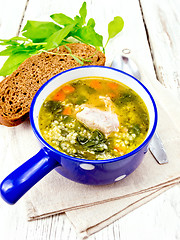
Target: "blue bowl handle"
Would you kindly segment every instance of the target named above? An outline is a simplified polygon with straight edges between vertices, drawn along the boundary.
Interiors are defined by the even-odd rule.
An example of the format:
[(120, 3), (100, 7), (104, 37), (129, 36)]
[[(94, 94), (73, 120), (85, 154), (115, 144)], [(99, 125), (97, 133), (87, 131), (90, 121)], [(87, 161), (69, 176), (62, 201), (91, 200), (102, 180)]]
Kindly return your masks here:
[(14, 171), (2, 181), (0, 188), (1, 194), (1, 196), (7, 203), (12, 204), (16, 203), (23, 195), (41, 179), (52, 170), (59, 165), (61, 164), (52, 158), (49, 157), (47, 151), (46, 153), (45, 149), (41, 149), (38, 153), (27, 161)]

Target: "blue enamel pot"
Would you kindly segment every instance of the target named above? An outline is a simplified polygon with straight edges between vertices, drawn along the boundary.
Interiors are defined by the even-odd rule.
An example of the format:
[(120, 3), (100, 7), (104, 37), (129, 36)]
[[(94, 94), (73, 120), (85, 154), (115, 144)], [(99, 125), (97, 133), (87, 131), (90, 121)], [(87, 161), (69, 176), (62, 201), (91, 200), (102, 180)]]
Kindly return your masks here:
[[(41, 146), (41, 150), (34, 156), (14, 171), (8, 176), (4, 180), (1, 184), (1, 195), (4, 200), (10, 204), (14, 204), (16, 202), (33, 186), (48, 173), (54, 169), (63, 176), (73, 181), (84, 184), (97, 185), (110, 184), (123, 179), (134, 171), (138, 167), (147, 151), (149, 143), (155, 131), (157, 124), (157, 110), (155, 102), (152, 96), (146, 87), (136, 79), (128, 74), (119, 70), (108, 67), (96, 66), (87, 66), (83, 67), (80, 67), (65, 71), (55, 76), (45, 83), (37, 92), (32, 102), (30, 110), (30, 120), (32, 128)], [(144, 101), (149, 112), (150, 121), (149, 130), (146, 138), (141, 145), (131, 152), (123, 156), (117, 158), (106, 160), (89, 160), (72, 157), (58, 151), (48, 144), (43, 138), (40, 132), (38, 122), (38, 117), (41, 106), (48, 95), (57, 88), (63, 84), (71, 80), (83, 77), (87, 77), (89, 76), (98, 76), (113, 79), (125, 84), (135, 91)]]

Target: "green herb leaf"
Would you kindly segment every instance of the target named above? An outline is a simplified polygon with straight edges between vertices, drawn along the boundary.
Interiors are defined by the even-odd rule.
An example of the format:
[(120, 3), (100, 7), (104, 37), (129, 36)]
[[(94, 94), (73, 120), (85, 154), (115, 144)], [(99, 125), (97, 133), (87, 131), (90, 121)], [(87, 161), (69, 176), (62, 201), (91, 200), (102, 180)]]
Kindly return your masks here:
[(85, 1), (82, 5), (82, 6), (79, 11), (80, 16), (76, 15), (74, 18), (74, 21), (76, 24), (74, 31), (75, 31), (80, 28), (85, 24), (86, 20), (87, 11), (86, 7), (86, 3)]
[(63, 108), (60, 102), (58, 101), (54, 101), (50, 100), (50, 101), (45, 102), (43, 105), (48, 112), (52, 112), (53, 113), (59, 111), (57, 112), (62, 112)]
[(61, 134), (64, 138), (65, 137), (69, 134), (69, 132), (63, 129), (61, 129)]
[(129, 133), (132, 134), (136, 134), (136, 136), (139, 136), (141, 132), (140, 126), (137, 124), (136, 124), (131, 128), (129, 129)]
[(124, 26), (124, 22), (122, 18), (119, 16), (113, 18), (115, 19), (109, 23), (108, 26), (108, 32), (109, 36), (107, 42), (105, 46), (105, 48), (110, 39), (115, 37), (119, 32), (121, 32)]
[[(103, 37), (97, 33), (94, 28), (95, 26), (95, 22), (93, 18), (90, 18), (85, 26), (87, 14), (86, 2), (83, 3), (79, 11), (79, 16), (77, 15), (73, 18), (69, 17), (62, 13), (56, 14), (52, 14), (50, 17), (60, 25), (58, 25), (52, 22), (40, 21), (28, 21), (22, 31), (23, 38), (18, 36), (8, 39), (0, 39), (0, 45), (6, 46), (6, 49), (0, 52), (0, 56), (10, 56), (3, 66), (0, 71), (0, 75), (4, 76), (9, 74), (16, 69), (15, 65), (18, 67), (25, 59), (34, 54), (40, 53), (44, 51), (48, 51), (61, 45), (64, 45), (71, 42), (75, 40), (94, 46), (98, 50), (105, 52), (105, 48), (109, 40), (118, 34), (122, 29), (124, 25), (124, 20), (120, 17), (115, 17), (113, 21), (109, 22), (108, 29), (109, 36), (105, 46), (103, 46)], [(70, 54), (77, 61), (82, 64), (86, 61), (90, 61), (89, 59), (85, 59), (74, 56), (70, 50)]]
[(16, 46), (12, 45), (6, 46), (8, 47), (4, 50), (0, 52), (0, 56), (9, 56), (13, 54), (26, 52), (27, 53), (31, 54), (35, 54), (37, 51), (38, 53), (39, 47), (41, 48), (41, 46), (27, 46), (29, 45), (20, 44), (22, 45), (18, 45)]
[(65, 15), (65, 14), (60, 13), (58, 14), (52, 14), (50, 17), (56, 22), (61, 25), (66, 26), (74, 23), (74, 20), (71, 18)]
[(24, 43), (30, 40), (28, 38), (20, 37), (14, 37), (7, 40), (5, 39), (0, 39), (0, 45), (18, 45), (22, 43)]
[(91, 151), (97, 152), (101, 152), (106, 151), (104, 150), (108, 148), (108, 147), (105, 143), (101, 143), (96, 145), (95, 145), (90, 148)]
[(80, 28), (82, 27), (82, 20), (78, 15), (74, 17), (74, 21), (76, 24), (74, 28), (74, 32), (75, 31)]
[(45, 49), (52, 49), (58, 47), (61, 43), (63, 39), (67, 37), (67, 36), (72, 30), (74, 26), (74, 24), (70, 24), (72, 25), (68, 25), (60, 30), (51, 35), (47, 40), (47, 46), (46, 44)]
[(87, 14), (86, 2), (83, 2), (82, 6), (79, 11), (79, 13), (81, 17), (82, 25), (86, 24), (85, 23), (85, 21)]
[(82, 145), (86, 144), (88, 142), (88, 138), (78, 135), (77, 137), (77, 141)]
[(87, 26), (90, 27), (94, 28), (95, 26), (95, 20), (92, 18), (91, 17), (88, 21)]
[(26, 42), (24, 41), (29, 41), (29, 39), (25, 37), (23, 37), (15, 36), (17, 37), (13, 37), (9, 40), (14, 41), (21, 41)]
[(78, 39), (87, 44), (90, 44), (96, 47), (96, 46), (103, 47), (103, 37), (97, 33), (95, 32), (94, 28), (93, 28), (90, 26), (85, 26), (79, 29), (75, 32), (74, 37)]
[(60, 30), (61, 28), (61, 27), (57, 25), (52, 22), (48, 22), (34, 21), (27, 21), (26, 25), (25, 26), (22, 31), (23, 32), (22, 35), (32, 40), (34, 41), (32, 42), (42, 42), (46, 39), (48, 38), (54, 33)]
[(78, 105), (80, 105), (86, 102), (87, 100), (87, 98), (85, 96), (81, 95), (79, 95), (76, 100), (75, 104)]
[(1, 39), (0, 40), (0, 45), (19, 45), (19, 43), (10, 39), (9, 40)]
[(17, 53), (12, 55), (6, 60), (6, 61), (3, 66), (0, 70), (0, 76), (5, 76), (10, 74), (17, 69), (20, 64), (26, 59), (31, 56), (29, 55), (31, 54), (25, 53)]
[(69, 55), (76, 60), (79, 64), (83, 65), (85, 63), (79, 59), (79, 58), (72, 54)]
[(124, 24), (124, 22), (122, 18), (118, 16), (113, 18), (115, 19), (108, 24), (108, 28), (109, 38), (113, 38), (114, 37), (121, 31), (122, 31)]
[(14, 49), (16, 49), (12, 46), (8, 46), (6, 49), (0, 52), (0, 56), (8, 56), (12, 54)]
[(72, 53), (71, 49), (67, 46), (65, 45), (64, 47), (71, 53)]

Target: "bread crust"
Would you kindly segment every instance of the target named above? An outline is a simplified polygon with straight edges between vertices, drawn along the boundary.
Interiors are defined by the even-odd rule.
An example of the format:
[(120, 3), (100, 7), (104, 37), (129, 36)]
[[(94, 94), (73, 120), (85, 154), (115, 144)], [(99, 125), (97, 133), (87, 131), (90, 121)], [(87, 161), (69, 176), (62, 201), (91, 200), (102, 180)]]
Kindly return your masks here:
[[(38, 89), (48, 80), (57, 74), (63, 71), (76, 67), (81, 66), (81, 64), (74, 59), (69, 53), (68, 49), (64, 46), (60, 46), (59, 48), (51, 51), (51, 53), (44, 52), (40, 54), (32, 56), (24, 61), (12, 74), (8, 76), (0, 82), (0, 124), (10, 127), (12, 126), (16, 126), (23, 122), (29, 115), (30, 106), (33, 98)], [(93, 47), (82, 43), (72, 43), (67, 45), (71, 50), (73, 55), (81, 57), (85, 59), (90, 59), (90, 62), (85, 62), (84, 65), (98, 65), (102, 66), (105, 65), (105, 56), (102, 52), (98, 51)]]

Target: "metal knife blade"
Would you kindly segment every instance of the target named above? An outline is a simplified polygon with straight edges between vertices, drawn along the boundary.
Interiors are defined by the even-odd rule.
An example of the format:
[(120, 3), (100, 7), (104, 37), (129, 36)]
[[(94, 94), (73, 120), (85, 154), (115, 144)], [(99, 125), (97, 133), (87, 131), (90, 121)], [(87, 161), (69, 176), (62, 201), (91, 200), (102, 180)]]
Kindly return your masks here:
[(156, 160), (159, 164), (163, 164), (168, 163), (168, 161), (167, 156), (162, 143), (160, 138), (158, 134), (157, 133), (156, 131), (149, 145), (149, 149), (152, 154)]

